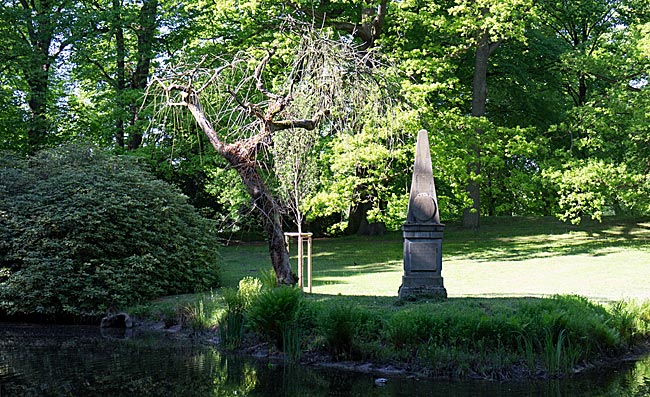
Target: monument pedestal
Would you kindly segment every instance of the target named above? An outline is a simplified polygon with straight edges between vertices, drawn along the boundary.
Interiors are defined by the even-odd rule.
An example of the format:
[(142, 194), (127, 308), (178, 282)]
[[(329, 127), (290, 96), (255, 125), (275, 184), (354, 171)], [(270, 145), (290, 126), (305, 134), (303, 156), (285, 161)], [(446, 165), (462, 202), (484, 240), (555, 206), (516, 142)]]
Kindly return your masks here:
[(417, 140), (415, 158), (406, 222), (403, 226), (404, 250), (404, 273), (398, 295), (400, 299), (415, 297), (431, 297), (444, 299), (448, 296), (441, 276), (442, 264), (442, 242), (444, 225), (440, 223), (440, 218), (431, 161), (428, 135), (425, 130), (419, 130)]
[(407, 299), (411, 297), (431, 297), (444, 299), (448, 296), (441, 275), (442, 263), (442, 241), (444, 225), (440, 224), (405, 224), (403, 228), (404, 248), (404, 273), (398, 295), (399, 299)]

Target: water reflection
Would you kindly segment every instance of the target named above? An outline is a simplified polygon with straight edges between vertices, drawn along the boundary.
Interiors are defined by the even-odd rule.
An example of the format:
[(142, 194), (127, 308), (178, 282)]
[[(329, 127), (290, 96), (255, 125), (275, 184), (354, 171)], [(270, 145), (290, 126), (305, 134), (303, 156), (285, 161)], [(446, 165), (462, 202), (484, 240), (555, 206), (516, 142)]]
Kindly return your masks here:
[(371, 375), (266, 363), (221, 354), (212, 347), (174, 339), (156, 334), (138, 334), (127, 340), (101, 336), (98, 329), (93, 327), (47, 327), (0, 324), (0, 396), (153, 396), (355, 396), (553, 396), (650, 396), (650, 358), (625, 367), (559, 381), (537, 382), (455, 382), (390, 378), (384, 386), (377, 386)]

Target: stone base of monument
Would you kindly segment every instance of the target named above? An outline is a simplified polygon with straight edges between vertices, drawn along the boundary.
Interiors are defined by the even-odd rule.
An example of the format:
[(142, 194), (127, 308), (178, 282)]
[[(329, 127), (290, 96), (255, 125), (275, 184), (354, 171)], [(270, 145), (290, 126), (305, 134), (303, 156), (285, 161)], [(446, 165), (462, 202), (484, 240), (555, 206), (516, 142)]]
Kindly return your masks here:
[(404, 240), (404, 272), (401, 286), (398, 293), (399, 299), (431, 298), (439, 298), (444, 299), (448, 296), (441, 276), (442, 264), (442, 242), (444, 225), (440, 224), (406, 224), (402, 227)]
[(398, 292), (398, 298), (401, 300), (410, 300), (430, 298), (437, 299), (447, 299), (447, 292), (444, 286), (442, 277), (437, 278), (425, 277), (427, 278), (403, 276), (401, 285)]

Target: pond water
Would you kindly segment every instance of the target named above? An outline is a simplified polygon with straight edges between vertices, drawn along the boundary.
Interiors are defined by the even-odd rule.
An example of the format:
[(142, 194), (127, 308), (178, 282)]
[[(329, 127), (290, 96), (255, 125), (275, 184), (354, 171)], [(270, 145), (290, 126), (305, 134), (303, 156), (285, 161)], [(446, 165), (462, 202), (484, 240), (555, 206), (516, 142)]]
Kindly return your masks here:
[(384, 386), (377, 386), (373, 375), (321, 369), (307, 366), (275, 364), (223, 354), (212, 347), (155, 334), (142, 334), (123, 340), (116, 335), (102, 335), (97, 327), (62, 326), (37, 326), (0, 323), (0, 397), (13, 396), (233, 396), (440, 396), (450, 397), (471, 396), (573, 396), (650, 396), (650, 358), (621, 367), (561, 380), (526, 382), (444, 381), (420, 380), (390, 376)]

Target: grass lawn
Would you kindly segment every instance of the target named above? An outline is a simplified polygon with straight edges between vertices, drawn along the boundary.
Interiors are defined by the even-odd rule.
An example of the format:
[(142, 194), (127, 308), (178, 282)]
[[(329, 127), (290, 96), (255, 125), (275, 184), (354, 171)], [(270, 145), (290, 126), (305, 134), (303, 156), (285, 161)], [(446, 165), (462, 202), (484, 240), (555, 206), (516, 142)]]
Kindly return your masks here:
[[(443, 241), (443, 278), (449, 297), (495, 297), (548, 296), (556, 294), (576, 294), (600, 301), (611, 301), (625, 299), (650, 299), (650, 218), (634, 219), (606, 218), (603, 223), (585, 222), (577, 226), (560, 222), (553, 218), (499, 217), (483, 219), (480, 233), (467, 232), (454, 224), (447, 225)], [(402, 274), (402, 233), (392, 233), (381, 237), (365, 237), (355, 236), (327, 239), (315, 239), (313, 246), (313, 293), (321, 295), (397, 296)], [(234, 287), (243, 276), (257, 276), (260, 271), (271, 267), (266, 243), (246, 243), (224, 247), (222, 253), (223, 285)], [(296, 260), (293, 256), (291, 265), (296, 268)], [(296, 252), (295, 241), (291, 252)]]

